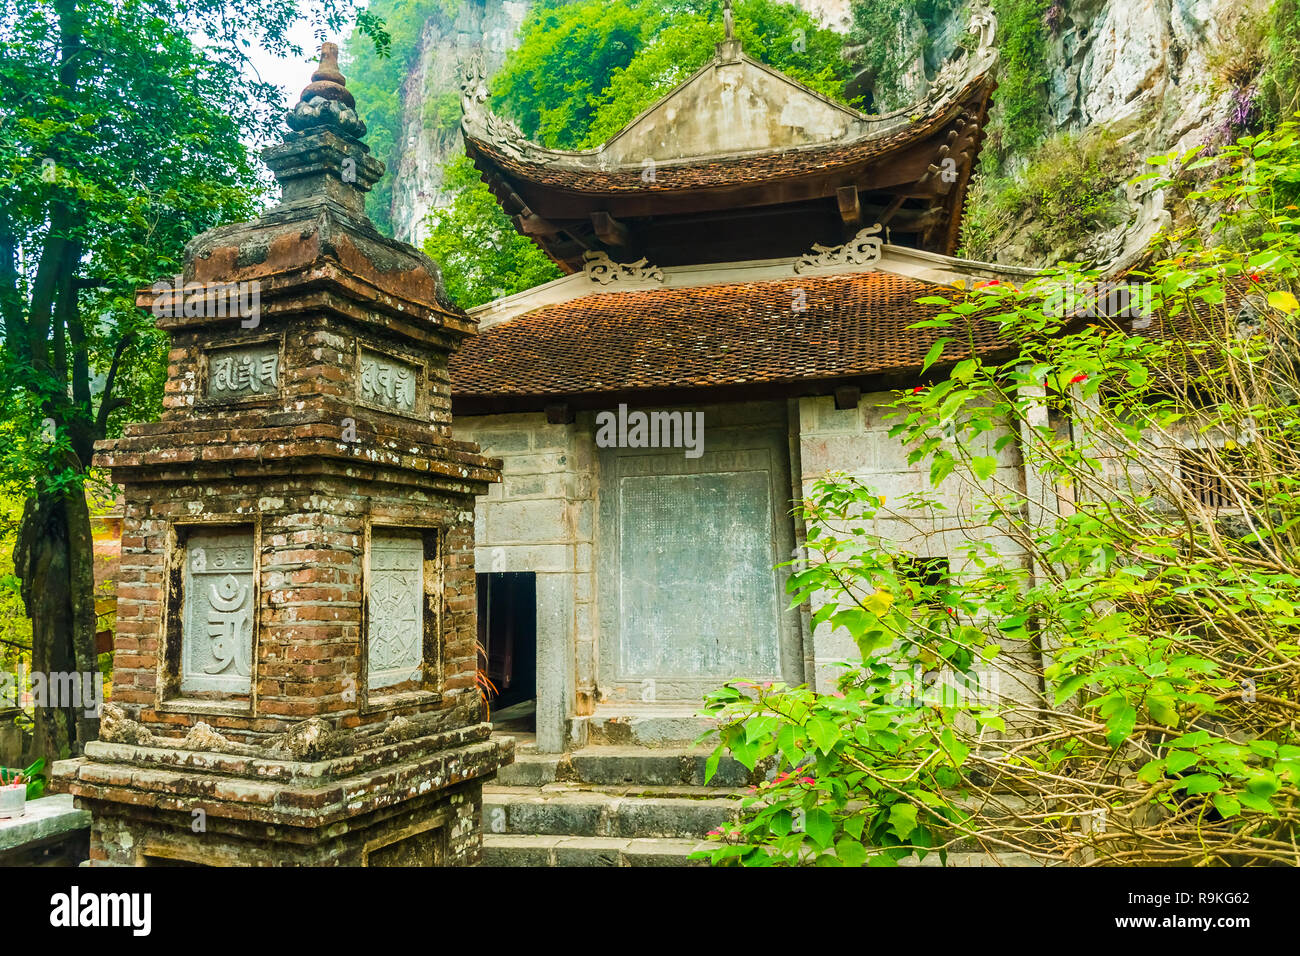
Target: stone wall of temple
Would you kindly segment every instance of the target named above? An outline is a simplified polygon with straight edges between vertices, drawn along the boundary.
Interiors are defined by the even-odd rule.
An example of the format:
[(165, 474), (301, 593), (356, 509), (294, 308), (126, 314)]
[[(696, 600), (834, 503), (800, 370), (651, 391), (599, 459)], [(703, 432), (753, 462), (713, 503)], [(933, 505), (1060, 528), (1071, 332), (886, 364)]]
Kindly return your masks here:
[[(886, 500), (869, 530), (919, 558), (935, 558), (948, 561), (951, 574), (961, 575), (965, 559), (961, 546), (965, 540), (989, 542), (1010, 562), (1024, 562), (1023, 549), (994, 526), (972, 526), (961, 518), (970, 514), (971, 503), (966, 487), (953, 475), (935, 491), (931, 487), (927, 467), (908, 463), (908, 449), (889, 435), (891, 393), (863, 394), (857, 408), (837, 410), (831, 396), (798, 399), (798, 443), (803, 491), (807, 495), (816, 480), (841, 471), (859, 480)], [(840, 671), (836, 663), (861, 657), (856, 646), (843, 629), (835, 630), (823, 623), (812, 635), (813, 657), (812, 666), (818, 690), (831, 690)], [(966, 443), (971, 455), (995, 455), (999, 462), (992, 481), (1024, 495), (1026, 479), (1018, 447), (1013, 441), (999, 451), (993, 446), (1005, 431), (992, 431)], [(906, 495), (923, 493), (937, 497), (951, 510), (925, 512), (907, 508)], [(1013, 670), (1017, 658), (1031, 651), (1007, 645), (1000, 657)], [(999, 683), (1013, 698), (1018, 680), (1010, 675)]]
[(574, 424), (550, 424), (542, 413), (456, 418), (454, 429), (457, 439), (479, 442), (489, 456), (503, 459), (503, 480), (479, 500), (476, 511), (476, 572), (535, 572), (537, 600), (537, 719), (539, 748), (550, 753), (564, 749), (563, 731), (572, 712), (589, 711), (595, 682), (593, 630), (594, 462), (593, 433)]

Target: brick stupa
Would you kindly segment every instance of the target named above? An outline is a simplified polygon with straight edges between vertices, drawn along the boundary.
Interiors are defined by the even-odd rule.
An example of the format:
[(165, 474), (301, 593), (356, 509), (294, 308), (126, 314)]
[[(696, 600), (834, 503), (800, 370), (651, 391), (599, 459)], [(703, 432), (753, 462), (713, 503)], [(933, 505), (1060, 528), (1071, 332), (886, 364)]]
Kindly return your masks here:
[(92, 865), (464, 865), (479, 861), (482, 784), (512, 757), (511, 744), (491, 739), (477, 683), (473, 503), (499, 475), (499, 462), (452, 438), (448, 358), (477, 324), (447, 298), (434, 263), (411, 246), (380, 236), (364, 213), (365, 193), (384, 171), (361, 141), (365, 131), (329, 43), (318, 68), (287, 120), (292, 130), (264, 156), (282, 187), (283, 201), (256, 221), (209, 230), (187, 245), (183, 279), (139, 295), (172, 339), (163, 413), (159, 423), (132, 425), (121, 439), (100, 443), (95, 462), (124, 487), (125, 503), (112, 701), (104, 710), (101, 736), (80, 758), (55, 765), (55, 785), (93, 812)]

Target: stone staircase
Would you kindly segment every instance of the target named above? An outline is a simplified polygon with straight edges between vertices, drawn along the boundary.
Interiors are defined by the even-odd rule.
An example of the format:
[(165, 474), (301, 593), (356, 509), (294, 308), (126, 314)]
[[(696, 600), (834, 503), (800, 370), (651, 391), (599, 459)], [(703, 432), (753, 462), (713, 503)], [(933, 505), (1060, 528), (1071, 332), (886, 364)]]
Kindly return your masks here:
[(742, 765), (729, 758), (723, 759), (710, 786), (703, 784), (709, 749), (682, 745), (652, 749), (634, 746), (593, 745), (565, 754), (538, 754), (532, 740), (516, 735), (516, 763), (502, 768), (495, 783), (484, 788), (483, 824), (484, 866), (700, 866), (689, 854), (712, 845), (705, 839), (708, 832), (736, 815), (741, 797), (756, 778)]
[[(692, 852), (717, 846), (705, 836), (738, 813), (741, 798), (763, 777), (763, 769), (752, 772), (730, 757), (722, 759), (709, 786), (703, 782), (710, 749), (686, 744), (653, 747), (597, 743), (563, 754), (540, 754), (531, 735), (514, 734), (516, 762), (501, 769), (494, 784), (483, 787), (483, 865), (496, 867), (595, 866), (667, 867), (705, 865), (689, 858)], [(946, 864), (956, 867), (1042, 866), (1024, 853), (1005, 852), (991, 853), (970, 838), (952, 845)], [(922, 861), (907, 859), (900, 865), (931, 867), (942, 865), (933, 853)]]

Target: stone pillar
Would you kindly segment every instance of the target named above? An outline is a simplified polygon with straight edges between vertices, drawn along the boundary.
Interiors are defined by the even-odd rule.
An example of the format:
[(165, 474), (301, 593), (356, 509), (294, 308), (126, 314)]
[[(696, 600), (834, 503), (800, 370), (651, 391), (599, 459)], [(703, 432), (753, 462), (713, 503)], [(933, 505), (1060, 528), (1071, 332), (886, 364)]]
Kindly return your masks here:
[(292, 131), (264, 157), (282, 186), (283, 202), (255, 221), (212, 229), (187, 245), (183, 282), (161, 283), (138, 299), (173, 337), (163, 413), (157, 424), (130, 426), (123, 438), (99, 444), (96, 459), (125, 490), (113, 703), (105, 708), (100, 739), (80, 758), (55, 765), (55, 785), (93, 813), (91, 864), (460, 865), (479, 861), (481, 785), (512, 757), (511, 743), (492, 740), (474, 675), (477, 666), (473, 520), (475, 498), (499, 477), (500, 462), (451, 437), (449, 356), (476, 324), (444, 294), (436, 265), (414, 248), (379, 235), (364, 214), (364, 195), (384, 171), (360, 140), (366, 131), (337, 66), (337, 49), (326, 43), (320, 67), (287, 120)]

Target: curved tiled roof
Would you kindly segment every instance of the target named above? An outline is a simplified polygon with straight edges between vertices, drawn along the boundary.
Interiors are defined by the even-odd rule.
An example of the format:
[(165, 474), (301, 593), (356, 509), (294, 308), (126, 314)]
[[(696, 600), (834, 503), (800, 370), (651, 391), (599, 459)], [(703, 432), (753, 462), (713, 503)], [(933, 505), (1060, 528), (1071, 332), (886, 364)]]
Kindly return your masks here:
[(973, 105), (979, 113), (993, 83), (986, 75), (972, 80), (943, 108), (890, 134), (815, 147), (744, 156), (658, 164), (653, 178), (645, 177), (641, 166), (602, 169), (565, 162), (523, 160), (508, 155), (495, 145), (463, 128), (466, 143), (480, 170), (485, 171), (484, 160), (510, 177), (573, 193), (604, 194), (630, 192), (647, 193), (734, 186), (812, 175), (863, 164), (932, 135)]
[[(925, 295), (954, 293), (951, 288), (892, 273), (862, 272), (598, 294), (545, 306), (483, 330), (452, 356), (450, 369), (454, 396), (553, 396), (624, 391), (788, 383), (811, 380), (856, 378), (918, 370), (934, 341), (952, 332), (934, 329), (910, 330), (909, 325), (942, 312), (940, 306), (916, 304)], [(977, 352), (993, 352), (1006, 345), (994, 323), (980, 321), (973, 330)], [(943, 355), (947, 361), (968, 353), (966, 345), (953, 343)]]

